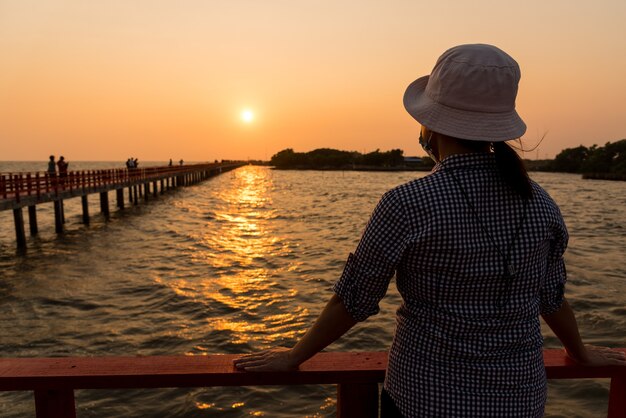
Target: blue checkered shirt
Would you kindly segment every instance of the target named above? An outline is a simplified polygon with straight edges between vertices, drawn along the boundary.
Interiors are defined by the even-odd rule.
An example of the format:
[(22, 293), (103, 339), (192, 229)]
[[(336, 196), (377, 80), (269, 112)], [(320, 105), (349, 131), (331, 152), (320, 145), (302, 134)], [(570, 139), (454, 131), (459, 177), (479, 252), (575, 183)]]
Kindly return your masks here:
[[(458, 154), (448, 157), (427, 176), (394, 188), (385, 194), (378, 204), (354, 253), (350, 254), (341, 277), (333, 288), (355, 320), (360, 321), (379, 312), (378, 302), (382, 299), (393, 276), (403, 301), (397, 312), (397, 325), (390, 351), (385, 387), (405, 417), (542, 417), (546, 398), (546, 380), (543, 360), (539, 316), (556, 311), (562, 304), (566, 276), (563, 258), (568, 236), (561, 213), (553, 200), (540, 186), (532, 181), (533, 195), (527, 204), (503, 182), (496, 165), (494, 154)], [(504, 278), (505, 264), (503, 257), (510, 247), (510, 264), (516, 271), (508, 287)]]

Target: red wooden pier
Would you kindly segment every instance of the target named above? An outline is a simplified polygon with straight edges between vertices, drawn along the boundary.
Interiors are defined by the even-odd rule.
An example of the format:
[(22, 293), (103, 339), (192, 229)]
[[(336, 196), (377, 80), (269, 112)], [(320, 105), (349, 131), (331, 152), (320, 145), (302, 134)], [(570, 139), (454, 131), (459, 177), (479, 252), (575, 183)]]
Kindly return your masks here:
[[(343, 418), (373, 418), (378, 416), (378, 384), (383, 381), (387, 362), (387, 352), (354, 353), (344, 352), (327, 352), (318, 354), (303, 364), (297, 372), (242, 372), (235, 369), (232, 362), (236, 355), (125, 357), (10, 358), (0, 358), (0, 391), (33, 391), (37, 418), (76, 418), (74, 390), (83, 389), (155, 388), (322, 384), (337, 384), (337, 416)], [(566, 356), (563, 350), (544, 350), (544, 360), (548, 379), (581, 379), (596, 378), (611, 379), (607, 414), (607, 418), (626, 418), (626, 366), (592, 367), (575, 365)]]
[(0, 173), (0, 211), (13, 209), (17, 244), (18, 248), (26, 248), (26, 237), (24, 225), (23, 208), (28, 207), (30, 234), (35, 236), (38, 232), (36, 205), (53, 202), (55, 217), (55, 229), (57, 233), (63, 232), (64, 217), (63, 202), (67, 198), (82, 197), (83, 223), (89, 224), (88, 195), (99, 194), (101, 211), (105, 218), (109, 218), (109, 206), (108, 191), (116, 190), (116, 206), (120, 209), (124, 209), (124, 189), (128, 188), (128, 199), (131, 204), (137, 204), (141, 198), (147, 200), (152, 193), (153, 198), (171, 188), (194, 184), (220, 173), (245, 165), (245, 162), (221, 162), (223, 163), (193, 164), (181, 166), (148, 167), (144, 168), (70, 171), (62, 176), (45, 172), (23, 173)]

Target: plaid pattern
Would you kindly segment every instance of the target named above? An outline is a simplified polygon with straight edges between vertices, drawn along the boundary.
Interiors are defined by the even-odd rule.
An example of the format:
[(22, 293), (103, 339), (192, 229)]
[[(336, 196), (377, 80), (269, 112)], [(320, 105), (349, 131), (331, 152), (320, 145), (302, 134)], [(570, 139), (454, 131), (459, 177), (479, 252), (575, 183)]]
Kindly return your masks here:
[[(349, 256), (343, 274), (333, 288), (355, 320), (361, 321), (379, 312), (378, 306), (394, 274), (403, 302), (397, 312), (397, 326), (390, 352), (385, 388), (406, 417), (542, 417), (546, 398), (546, 380), (543, 362), (539, 315), (556, 311), (562, 303), (566, 275), (562, 256), (568, 241), (567, 231), (557, 205), (541, 187), (533, 182), (533, 197), (527, 205), (527, 215), (517, 239), (513, 239), (524, 215), (524, 202), (501, 180), (493, 154), (465, 154), (451, 156), (435, 167), (430, 175), (399, 186), (386, 193), (376, 207), (355, 252)], [(502, 256), (481, 227), (481, 222), (503, 252), (512, 244), (511, 263), (516, 273), (509, 290), (503, 280), (505, 264)], [(469, 207), (450, 170), (468, 195), (480, 220), (480, 224)], [(508, 293), (505, 304), (498, 303), (503, 291)]]

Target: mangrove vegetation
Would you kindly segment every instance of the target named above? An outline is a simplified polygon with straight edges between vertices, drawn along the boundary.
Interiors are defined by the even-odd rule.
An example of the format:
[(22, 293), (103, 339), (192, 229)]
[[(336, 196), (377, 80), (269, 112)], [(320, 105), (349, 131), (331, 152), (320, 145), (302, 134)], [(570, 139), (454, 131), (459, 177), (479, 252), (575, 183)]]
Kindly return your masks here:
[[(361, 153), (354, 151), (344, 151), (327, 148), (316, 149), (309, 152), (296, 152), (292, 149), (288, 148), (277, 153), (271, 157), (270, 164), (279, 169), (349, 170), (431, 170), (434, 164), (429, 157), (405, 157), (403, 150), (399, 149), (384, 151), (377, 150), (369, 153)], [(612, 143), (608, 142), (603, 146), (594, 145), (590, 147), (580, 146), (563, 150), (552, 160), (524, 160), (527, 167), (530, 171), (542, 171), (576, 173), (582, 174), (586, 178), (626, 180), (626, 138)]]

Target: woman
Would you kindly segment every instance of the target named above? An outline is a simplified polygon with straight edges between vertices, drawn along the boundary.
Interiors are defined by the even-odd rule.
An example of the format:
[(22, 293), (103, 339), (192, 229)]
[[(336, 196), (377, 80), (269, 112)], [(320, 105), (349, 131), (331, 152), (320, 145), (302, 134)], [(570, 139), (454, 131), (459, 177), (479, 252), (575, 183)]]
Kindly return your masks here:
[(389, 356), (389, 363), (381, 399), (382, 416), (429, 417), (477, 416), (512, 417), (542, 417), (546, 398), (546, 382), (539, 319), (541, 315), (562, 342), (569, 356), (578, 363), (591, 365), (626, 364), (622, 354), (609, 349), (583, 346), (572, 310), (563, 295), (566, 278), (563, 256), (569, 237), (557, 205), (542, 188), (529, 179), (520, 158), (505, 141), (520, 138), (527, 128), (514, 109), (520, 71), (514, 59), (496, 47), (481, 44), (457, 46), (443, 53), (429, 76), (419, 78), (408, 87), (403, 100), (406, 110), (421, 124), (420, 143), (437, 164), (431, 174), (388, 191), (378, 204), (354, 254), (350, 254), (342, 276), (334, 287), (334, 294), (314, 325), (293, 348), (271, 350), (239, 358), (234, 365), (243, 370), (292, 370), (350, 329), (355, 323), (377, 313), (379, 304), (394, 273), (403, 304), (397, 311), (397, 325)]

